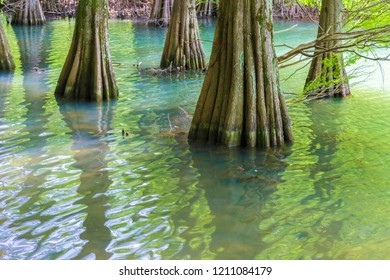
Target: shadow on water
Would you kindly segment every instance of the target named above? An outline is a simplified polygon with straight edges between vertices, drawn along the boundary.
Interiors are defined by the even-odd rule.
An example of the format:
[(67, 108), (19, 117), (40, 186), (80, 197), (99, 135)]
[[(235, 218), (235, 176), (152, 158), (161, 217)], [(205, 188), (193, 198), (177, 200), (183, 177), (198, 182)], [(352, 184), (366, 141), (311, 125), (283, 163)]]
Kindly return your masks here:
[(199, 179), (198, 187), (204, 189), (206, 198), (214, 221), (208, 226), (215, 228), (212, 234), (210, 249), (215, 255), (214, 259), (254, 259), (256, 255), (272, 244), (267, 243), (262, 240), (266, 233), (262, 232), (259, 226), (261, 221), (265, 218), (267, 205), (273, 204), (271, 199), (275, 199), (278, 184), (282, 182), (281, 175), (287, 165), (283, 159), (288, 155), (288, 151), (281, 152), (232, 149), (226, 149), (218, 147), (210, 147), (197, 145), (191, 145), (193, 165), (199, 174)]
[(113, 108), (114, 104), (105, 104), (101, 105), (93, 104), (87, 104), (68, 103), (64, 104), (59, 104), (61, 114), (63, 115), (63, 119), (72, 132), (73, 143), (71, 148), (74, 152), (74, 156), (75, 162), (72, 167), (81, 170), (80, 181), (80, 185), (76, 191), (84, 197), (74, 203), (86, 206), (85, 211), (87, 215), (83, 223), (85, 230), (80, 237), (86, 242), (83, 246), (82, 250), (76, 258), (79, 259), (106, 259), (110, 258), (111, 254), (106, 252), (106, 248), (111, 240), (111, 234), (109, 229), (105, 226), (109, 197), (105, 194), (112, 182), (109, 177), (108, 165), (105, 159), (106, 154), (109, 150), (109, 141), (107, 138), (112, 127), (113, 115)]

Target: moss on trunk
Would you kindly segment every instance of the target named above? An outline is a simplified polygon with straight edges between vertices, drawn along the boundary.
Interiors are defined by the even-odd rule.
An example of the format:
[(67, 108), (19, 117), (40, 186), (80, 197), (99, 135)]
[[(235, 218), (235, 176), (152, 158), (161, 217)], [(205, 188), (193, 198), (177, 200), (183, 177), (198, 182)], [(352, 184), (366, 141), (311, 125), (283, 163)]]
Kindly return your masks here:
[(174, 2), (172, 15), (165, 41), (165, 44), (160, 65), (162, 69), (170, 66), (183, 68), (189, 70), (200, 70), (206, 68), (206, 60), (202, 44), (200, 38), (195, 6), (195, 0), (182, 0)]
[[(349, 94), (350, 90), (342, 53), (332, 51), (332, 49), (336, 49), (340, 42), (336, 40), (323, 40), (322, 42), (317, 44), (314, 52), (315, 56), (312, 61), (305, 86), (305, 92), (310, 95), (317, 96), (329, 96), (342, 97)], [(341, 31), (342, 23), (342, 12), (343, 6), (341, 0), (323, 0), (320, 15), (320, 19), (317, 38), (321, 38), (325, 35), (331, 35)], [(325, 52), (324, 50), (330, 50)]]
[(109, 47), (107, 23), (108, 19), (107, 0), (80, 0), (77, 12), (76, 23), (71, 46), (64, 66), (59, 79), (55, 93), (57, 97), (67, 100), (72, 100), (99, 101), (117, 98), (118, 92), (111, 61)]
[(46, 23), (46, 20), (40, 3), (39, 0), (22, 0), (16, 7), (13, 14), (11, 24), (22, 25), (42, 25)]
[(195, 112), (189, 135), (189, 139), (218, 143), (228, 146), (266, 147), (280, 146), (287, 142), (293, 142), (292, 129), (284, 99), (280, 87), (277, 63), (273, 42), (272, 0), (239, 0), (237, 1), (221, 1), (218, 18), (209, 66)]
[(0, 22), (0, 71), (13, 71), (15, 68), (15, 66), (13, 58), (11, 54), (10, 48), (6, 37), (4, 28), (1, 19)]

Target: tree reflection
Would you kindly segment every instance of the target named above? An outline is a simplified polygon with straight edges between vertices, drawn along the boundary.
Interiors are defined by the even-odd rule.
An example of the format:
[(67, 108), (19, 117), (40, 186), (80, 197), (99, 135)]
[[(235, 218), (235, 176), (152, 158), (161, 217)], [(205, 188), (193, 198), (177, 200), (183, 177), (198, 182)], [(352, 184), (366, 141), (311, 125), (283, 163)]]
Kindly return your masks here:
[(109, 150), (109, 142), (106, 137), (112, 128), (113, 114), (112, 104), (102, 104), (104, 105), (67, 103), (68, 104), (60, 104), (60, 111), (63, 115), (63, 119), (72, 132), (74, 158), (76, 162), (73, 166), (82, 171), (80, 178), (80, 184), (77, 191), (84, 197), (75, 203), (87, 206), (85, 210), (87, 216), (83, 224), (85, 231), (81, 234), (81, 238), (86, 241), (80, 253), (77, 258), (86, 258), (107, 259), (112, 255), (105, 250), (111, 240), (111, 232), (106, 226), (106, 212), (109, 198), (106, 193), (112, 182), (109, 177), (109, 173), (105, 157)]
[(272, 204), (272, 200), (276, 195), (277, 187), (282, 181), (280, 175), (284, 170), (286, 166), (283, 158), (287, 155), (271, 151), (263, 152), (248, 150), (215, 148), (192, 145), (191, 147), (193, 162), (193, 166), (199, 171), (199, 187), (204, 189), (211, 213), (214, 218), (209, 227), (214, 227), (210, 249), (215, 253), (215, 259), (254, 259), (257, 254), (272, 244), (263, 241), (263, 237), (267, 234), (258, 227), (267, 214), (267, 205)]
[[(334, 258), (330, 249), (342, 238), (341, 233), (343, 229), (345, 216), (338, 213), (343, 204), (343, 198), (338, 196), (339, 182), (343, 174), (338, 171), (338, 162), (334, 163), (339, 153), (338, 141), (344, 129), (339, 124), (340, 118), (343, 118), (346, 113), (339, 103), (344, 101), (334, 101), (321, 104), (315, 103), (311, 105), (312, 113), (311, 117), (312, 121), (311, 129), (313, 133), (313, 138), (310, 144), (310, 154), (316, 157), (317, 161), (310, 166), (309, 178), (313, 183), (314, 192), (301, 200), (301, 204), (305, 206), (308, 211), (321, 213), (308, 230), (308, 232), (313, 232), (317, 239), (315, 246), (315, 255), (311, 256), (313, 258), (330, 259)], [(329, 106), (332, 106), (331, 111), (331, 116), (329, 116)], [(328, 118), (324, 118), (323, 115), (328, 115)]]
[(0, 124), (1, 126), (3, 121), (2, 119), (6, 117), (7, 104), (6, 102), (7, 96), (10, 92), (11, 91), (14, 74), (12, 73), (1, 73), (0, 71)]

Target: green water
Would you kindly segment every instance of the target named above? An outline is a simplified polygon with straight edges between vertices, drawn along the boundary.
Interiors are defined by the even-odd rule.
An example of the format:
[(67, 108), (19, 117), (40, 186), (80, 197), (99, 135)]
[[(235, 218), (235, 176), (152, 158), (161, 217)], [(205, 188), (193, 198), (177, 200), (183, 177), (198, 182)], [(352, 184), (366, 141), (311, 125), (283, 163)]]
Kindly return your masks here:
[[(277, 152), (188, 145), (186, 136), (204, 76), (197, 73), (162, 77), (139, 74), (133, 65), (141, 61), (144, 67), (158, 66), (165, 33), (165, 29), (150, 29), (142, 23), (110, 22), (111, 51), (121, 96), (117, 102), (100, 106), (88, 104), (58, 106), (53, 96), (55, 85), (69, 46), (74, 22), (55, 21), (42, 28), (5, 27), (17, 65), (15, 75), (0, 75), (0, 259), (390, 259), (390, 172), (390, 89), (389, 80), (383, 80), (380, 71), (353, 86), (353, 95), (342, 100), (331, 99), (293, 103), (299, 96), (305, 76), (305, 70), (283, 83), (294, 128), (296, 143), (290, 147)], [(295, 45), (315, 37), (316, 27), (311, 23), (299, 23), (298, 27), (289, 32), (276, 34), (276, 43)], [(214, 22), (202, 22), (201, 32), (207, 54), (210, 53)], [(274, 28), (279, 31), (293, 24), (278, 22)], [(31, 72), (32, 66), (48, 70), (42, 73)], [(390, 65), (383, 64), (383, 71), (390, 75)], [(283, 70), (282, 77), (287, 78), (293, 70)], [(126, 129), (129, 135), (122, 138), (121, 129)]]

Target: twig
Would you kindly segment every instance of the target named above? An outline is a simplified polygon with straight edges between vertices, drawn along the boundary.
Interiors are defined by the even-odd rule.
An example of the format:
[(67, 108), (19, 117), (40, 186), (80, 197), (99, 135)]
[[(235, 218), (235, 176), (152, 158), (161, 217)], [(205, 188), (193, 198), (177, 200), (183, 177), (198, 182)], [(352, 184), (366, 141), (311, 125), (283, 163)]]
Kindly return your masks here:
[(178, 107), (182, 112), (183, 110), (183, 114), (184, 113), (186, 118), (190, 117), (189, 116), (188, 112), (186, 111), (184, 111), (186, 110), (181, 107), (179, 105)]
[(298, 24), (296, 24), (294, 25), (289, 28), (283, 30), (275, 31), (274, 30), (274, 34), (283, 33), (283, 32), (287, 32), (298, 26)]
[(170, 128), (170, 132), (172, 132), (173, 129), (172, 126), (170, 118), (170, 114), (168, 112), (168, 116), (167, 116)]

